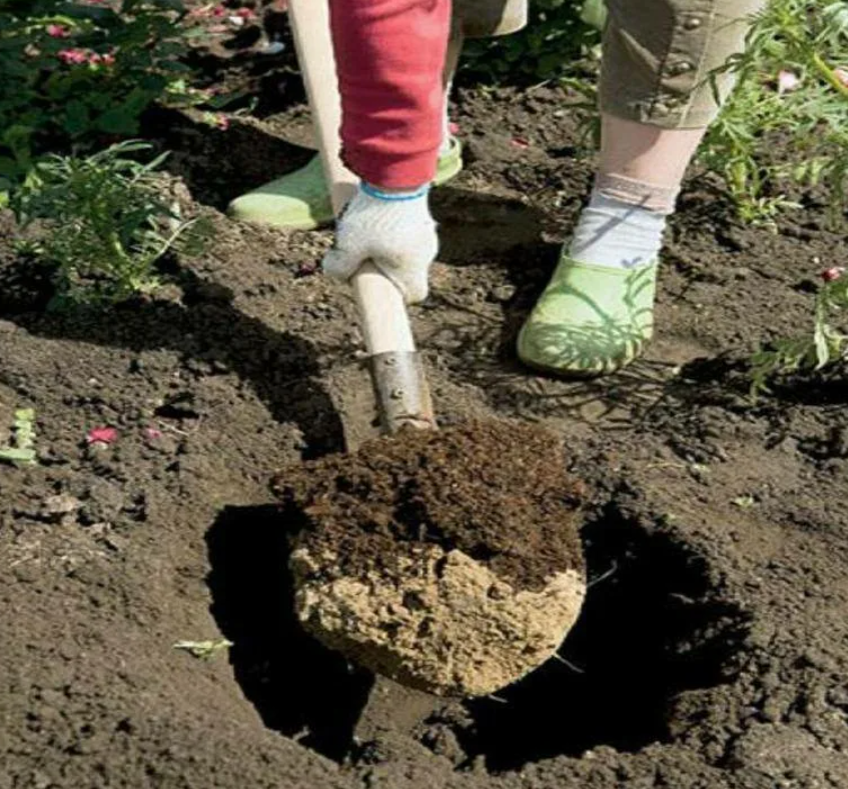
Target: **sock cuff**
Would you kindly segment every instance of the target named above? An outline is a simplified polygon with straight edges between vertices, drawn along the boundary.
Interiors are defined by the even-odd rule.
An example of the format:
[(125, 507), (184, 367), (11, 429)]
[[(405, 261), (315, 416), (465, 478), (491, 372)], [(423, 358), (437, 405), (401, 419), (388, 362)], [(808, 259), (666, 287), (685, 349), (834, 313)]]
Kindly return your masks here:
[(408, 191), (392, 192), (387, 192), (363, 181), (360, 186), (361, 191), (370, 197), (387, 202), (403, 202), (417, 200), (428, 195), (430, 188), (429, 184)]
[(618, 174), (612, 173), (599, 173), (596, 177), (594, 188), (594, 194), (598, 194), (604, 197), (666, 215), (674, 211), (676, 200), (680, 190), (678, 186), (669, 187), (642, 181)]

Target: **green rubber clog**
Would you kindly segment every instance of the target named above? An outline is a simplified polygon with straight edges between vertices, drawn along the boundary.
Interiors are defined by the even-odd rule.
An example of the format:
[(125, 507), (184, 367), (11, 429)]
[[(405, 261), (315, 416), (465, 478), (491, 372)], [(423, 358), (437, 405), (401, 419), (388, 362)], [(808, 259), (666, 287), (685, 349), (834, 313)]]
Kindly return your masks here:
[(641, 354), (645, 344), (653, 335), (653, 315), (658, 263), (627, 269), (610, 268), (579, 263), (563, 255), (551, 280), (519, 333), (517, 348), (519, 359), (533, 368), (567, 377), (592, 377), (612, 372), (628, 364)]
[[(227, 208), (227, 213), (231, 218), (291, 229), (310, 230), (329, 224), (333, 221), (333, 210), (328, 186), (319, 156), (316, 156), (300, 169), (268, 183), (233, 200)], [(434, 186), (441, 185), (458, 174), (462, 168), (461, 143), (452, 137), (449, 151), (439, 158)]]

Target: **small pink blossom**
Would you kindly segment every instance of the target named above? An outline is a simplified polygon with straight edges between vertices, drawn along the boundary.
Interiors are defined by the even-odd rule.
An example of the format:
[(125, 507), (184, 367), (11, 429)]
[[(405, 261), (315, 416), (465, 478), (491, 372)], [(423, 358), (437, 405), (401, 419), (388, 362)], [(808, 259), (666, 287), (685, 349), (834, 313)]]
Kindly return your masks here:
[(106, 66), (110, 66), (114, 65), (115, 61), (115, 57), (112, 53), (107, 53), (102, 56), (102, 63)]
[(846, 270), (844, 267), (831, 267), (821, 272), (820, 276), (825, 283), (830, 283), (840, 278)]
[(448, 126), (449, 133), (455, 136), (460, 133), (460, 128), (458, 124), (454, 122), (450, 122)]
[(154, 440), (162, 437), (162, 431), (157, 428), (153, 427), (148, 427), (144, 429), (144, 436), (149, 440)]
[(92, 65), (96, 65), (100, 64), (102, 60), (102, 56), (97, 53), (91, 53), (88, 58), (88, 63)]
[(70, 30), (66, 26), (55, 24), (51, 24), (46, 26), (46, 31), (49, 36), (55, 38), (68, 38), (70, 35)]
[(86, 436), (86, 441), (89, 445), (96, 444), (111, 444), (118, 438), (118, 431), (112, 427), (98, 427), (90, 430)]
[(777, 90), (779, 94), (791, 92), (800, 87), (801, 79), (796, 73), (788, 70), (781, 70), (778, 75), (777, 82)]
[(242, 7), (235, 10), (234, 15), (241, 18), (246, 20), (253, 19), (257, 16), (253, 9), (246, 7)]
[(89, 56), (85, 50), (79, 49), (66, 49), (58, 52), (57, 57), (65, 63), (68, 64), (82, 64), (88, 62)]
[(219, 18), (226, 16), (228, 13), (227, 9), (221, 5), (217, 5), (212, 11), (212, 16)]

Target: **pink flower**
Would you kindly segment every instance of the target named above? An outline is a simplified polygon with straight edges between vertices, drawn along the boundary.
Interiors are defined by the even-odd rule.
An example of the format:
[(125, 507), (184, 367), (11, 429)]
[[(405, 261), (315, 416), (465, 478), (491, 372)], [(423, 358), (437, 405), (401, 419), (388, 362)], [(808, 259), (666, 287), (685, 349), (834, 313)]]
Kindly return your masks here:
[(235, 16), (246, 20), (256, 18), (256, 13), (252, 9), (245, 7), (241, 7), (234, 12)]
[(109, 427), (98, 427), (90, 430), (86, 435), (86, 443), (90, 445), (95, 444), (111, 444), (118, 438), (118, 432), (115, 428)]
[(153, 427), (148, 427), (144, 429), (144, 436), (149, 440), (154, 440), (162, 437), (162, 431), (157, 428)]
[(112, 66), (115, 62), (114, 54), (108, 53), (102, 55), (98, 53), (93, 52), (88, 54), (87, 61), (88, 64), (94, 66)]
[(212, 15), (219, 18), (227, 15), (227, 9), (221, 5), (217, 5), (212, 11)]
[(70, 36), (70, 30), (66, 26), (54, 24), (51, 24), (46, 27), (46, 31), (48, 35), (54, 38), (66, 38)]
[(88, 62), (89, 57), (85, 50), (79, 49), (66, 49), (58, 52), (57, 57), (65, 63), (68, 64), (82, 64)]
[(844, 267), (831, 267), (821, 272), (820, 276), (825, 283), (830, 283), (840, 278), (846, 270)]
[(777, 82), (777, 88), (778, 94), (782, 94), (796, 90), (801, 85), (801, 78), (794, 72), (786, 70), (781, 70), (778, 75)]
[(458, 124), (454, 122), (450, 122), (448, 126), (449, 133), (455, 136), (460, 133), (460, 128)]

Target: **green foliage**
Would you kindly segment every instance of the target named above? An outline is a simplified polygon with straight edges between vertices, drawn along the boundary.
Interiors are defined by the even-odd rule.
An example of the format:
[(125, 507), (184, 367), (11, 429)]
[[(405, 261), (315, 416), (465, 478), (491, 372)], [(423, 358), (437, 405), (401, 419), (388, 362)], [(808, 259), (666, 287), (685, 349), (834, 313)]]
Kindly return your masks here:
[(214, 639), (216, 640), (196, 641), (187, 640), (178, 642), (173, 645), (174, 649), (185, 651), (196, 658), (204, 660), (209, 660), (215, 657), (215, 655), (234, 646), (233, 642), (226, 639)]
[(576, 65), (585, 59), (587, 52), (599, 42), (599, 34), (591, 24), (598, 21), (598, 0), (588, 0), (585, 20), (582, 14), (583, 0), (536, 0), (530, 4), (530, 19), (527, 28), (515, 34), (498, 38), (470, 42), (465, 49), (463, 59), (464, 68), (480, 78), (496, 82), (513, 81), (528, 82), (552, 79), (574, 69)]
[(848, 277), (844, 276), (845, 269), (835, 267), (822, 272), (823, 283), (817, 292), (812, 333), (776, 341), (772, 348), (759, 350), (751, 359), (752, 394), (756, 396), (759, 392), (768, 391), (768, 381), (777, 376), (795, 374), (809, 374), (823, 369), (844, 365), (848, 358), (848, 334), (844, 332), (848, 310)]
[(35, 437), (35, 413), (33, 409), (19, 409), (14, 413), (13, 436), (11, 444), (0, 448), (0, 461), (11, 463), (18, 466), (32, 465), (36, 464)]
[(60, 299), (86, 303), (114, 303), (154, 289), (158, 283), (154, 264), (180, 239), (183, 243), (191, 237), (184, 234), (194, 223), (181, 221), (173, 209), (161, 201), (162, 183), (153, 171), (164, 160), (164, 155), (147, 164), (141, 164), (127, 156), (150, 148), (144, 143), (127, 141), (86, 158), (49, 155), (36, 165), (34, 175), (26, 186), (16, 192), (13, 205), (19, 220), (26, 225), (40, 219), (44, 229), (33, 250), (39, 259), (56, 268), (56, 282)]
[(0, 0), (0, 191), (26, 179), (36, 160), (47, 151), (62, 152), (86, 150), (101, 146), (105, 140), (137, 134), (140, 114), (156, 99), (165, 94), (171, 84), (184, 75), (186, 68), (179, 60), (184, 51), (183, 31), (179, 21), (184, 12), (181, 0), (116, 0), (112, 3), (78, 0)]
[(848, 173), (848, 73), (839, 66), (848, 66), (848, 2), (825, 2), (818, 0), (773, 0), (759, 16), (750, 35), (746, 52), (730, 61), (724, 69), (735, 73), (739, 85), (708, 134), (701, 152), (702, 162), (723, 177), (743, 221), (771, 223), (784, 208), (795, 205), (784, 195), (787, 190), (822, 185), (828, 190), (835, 217), (841, 219), (846, 203), (846, 177)]

